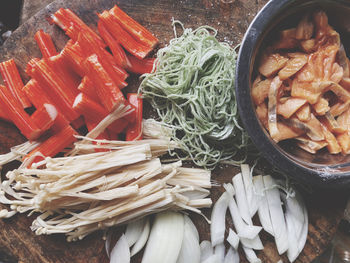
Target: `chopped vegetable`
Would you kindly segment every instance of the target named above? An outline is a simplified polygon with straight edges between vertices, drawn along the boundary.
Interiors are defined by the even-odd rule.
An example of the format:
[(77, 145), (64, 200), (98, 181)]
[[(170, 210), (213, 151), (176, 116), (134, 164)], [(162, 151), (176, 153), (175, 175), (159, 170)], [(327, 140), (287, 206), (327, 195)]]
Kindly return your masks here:
[(136, 242), (132, 248), (131, 251), (131, 257), (139, 252), (145, 245), (148, 239), (150, 231), (150, 222), (148, 218), (147, 218), (145, 223), (144, 226), (143, 230), (140, 237)]
[(225, 229), (225, 218), (227, 207), (228, 209), (229, 198), (228, 193), (224, 192), (215, 204), (212, 211), (211, 220), (210, 230), (211, 236), (211, 242), (213, 247), (221, 243), (223, 243), (224, 239)]
[(112, 250), (110, 254), (110, 263), (130, 263), (130, 252), (127, 240), (125, 235), (122, 235)]
[(176, 263), (180, 252), (183, 239), (184, 235), (184, 218), (182, 214), (173, 212), (164, 212), (156, 215), (147, 244), (145, 250), (142, 260), (142, 263), (161, 263), (163, 262)]

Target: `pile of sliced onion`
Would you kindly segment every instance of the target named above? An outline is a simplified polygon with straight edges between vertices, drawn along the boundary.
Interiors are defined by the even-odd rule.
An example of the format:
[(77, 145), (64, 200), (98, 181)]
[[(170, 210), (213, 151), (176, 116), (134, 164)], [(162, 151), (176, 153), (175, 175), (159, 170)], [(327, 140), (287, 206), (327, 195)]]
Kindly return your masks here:
[[(305, 245), (308, 229), (308, 217), (306, 207), (300, 194), (295, 190), (288, 189), (292, 194), (286, 195), (287, 190), (283, 191), (279, 189), (286, 189), (286, 185), (280, 181), (276, 181), (269, 175), (265, 176), (259, 175), (253, 176), (248, 165), (242, 164), (240, 172), (232, 178), (232, 184), (224, 184), (225, 191), (214, 205), (211, 218), (211, 246), (214, 250), (208, 249), (209, 245), (206, 240), (201, 243), (202, 250), (205, 256), (201, 256), (201, 262), (239, 262), (237, 249), (240, 243), (249, 263), (260, 263), (261, 261), (257, 256), (255, 251), (265, 249), (260, 239), (259, 234), (262, 229), (274, 237), (277, 249), (280, 255), (286, 252), (290, 262), (295, 261)], [(230, 246), (223, 260), (221, 251), (219, 258), (216, 252), (218, 247), (224, 247), (225, 234), (226, 226), (225, 225), (226, 213), (228, 209), (235, 229), (229, 229), (226, 240)], [(253, 225), (252, 218), (257, 212), (262, 226), (257, 226)]]
[[(212, 210), (210, 231), (211, 235), (211, 241), (205, 240), (200, 243), (197, 229), (188, 216), (175, 212), (163, 212), (156, 215), (152, 227), (148, 218), (129, 223), (124, 233), (111, 251), (111, 262), (125, 263), (130, 262), (130, 257), (139, 252), (147, 243), (141, 263), (238, 263), (240, 260), (238, 251), (240, 244), (249, 263), (258, 263), (262, 262), (257, 256), (255, 251), (265, 249), (258, 234), (264, 230), (275, 238), (276, 247), (280, 255), (286, 252), (289, 262), (295, 261), (305, 245), (308, 229), (308, 217), (306, 207), (301, 196), (296, 190), (288, 188), (293, 193), (288, 195), (282, 190), (287, 188), (283, 182), (274, 180), (271, 176), (253, 176), (248, 165), (242, 165), (241, 172), (233, 177), (232, 183), (224, 184), (225, 191), (214, 205)], [(230, 228), (226, 232), (226, 215), (229, 210), (234, 228)], [(252, 218), (257, 212), (262, 226), (253, 225)], [(226, 241), (228, 246), (227, 252), (225, 248)]]

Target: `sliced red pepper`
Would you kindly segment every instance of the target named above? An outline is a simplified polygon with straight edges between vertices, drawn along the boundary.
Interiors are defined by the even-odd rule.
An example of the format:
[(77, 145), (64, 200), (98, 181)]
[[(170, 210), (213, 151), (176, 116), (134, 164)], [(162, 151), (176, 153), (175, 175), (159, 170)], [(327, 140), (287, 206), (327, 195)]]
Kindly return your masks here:
[(139, 74), (150, 73), (152, 72), (153, 67), (155, 60), (155, 58), (146, 58), (141, 60), (131, 55), (128, 55), (128, 58), (130, 62), (131, 66), (127, 68), (128, 71)]
[(97, 96), (95, 88), (93, 83), (89, 78), (88, 76), (84, 76), (84, 77), (81, 81), (81, 82), (78, 87), (78, 90), (84, 94), (91, 98), (97, 98)]
[(113, 15), (112, 15), (107, 11), (105, 11), (101, 14), (99, 14), (99, 17), (106, 28), (111, 35), (128, 51), (135, 56), (141, 59), (145, 58), (150, 52), (153, 49), (138, 42), (126, 31), (121, 27), (119, 23), (117, 18)]
[(116, 5), (110, 10), (110, 14), (112, 14), (117, 19), (119, 23), (122, 27), (125, 30), (131, 35), (139, 42), (146, 46), (153, 48), (157, 45), (159, 41), (158, 40), (153, 34), (128, 15)]
[[(43, 156), (47, 157), (53, 157), (62, 151), (67, 147), (69, 146), (77, 140), (75, 136), (78, 133), (70, 126), (68, 125), (60, 131), (56, 133), (54, 133), (47, 139), (43, 142), (35, 149), (28, 154), (26, 155), (24, 159), (27, 159), (36, 154), (40, 152)], [(42, 156), (36, 156), (32, 162), (33, 163), (43, 160)]]
[(8, 88), (4, 86), (0, 86), (0, 110), (7, 114), (12, 121), (26, 138), (29, 140), (35, 140), (40, 136), (42, 132), (39, 128), (30, 117), (24, 110), (23, 108), (12, 94)]
[(39, 82), (40, 86), (44, 87), (50, 99), (53, 103), (64, 116), (70, 121), (77, 119), (80, 116), (73, 110), (72, 105), (75, 98), (75, 94), (57, 74), (54, 68), (48, 63), (44, 60), (39, 60), (41, 61), (35, 62), (34, 68), (31, 73), (30, 76)]
[(25, 73), (30, 76), (32, 73), (37, 62), (41, 60), (38, 58), (32, 58), (27, 64), (26, 66)]
[(56, 108), (51, 104), (44, 104), (43, 107), (40, 108), (35, 111), (31, 116), (32, 119), (37, 126), (43, 131), (47, 131), (54, 123), (58, 113)]
[(83, 116), (80, 116), (80, 117), (70, 123), (70, 124), (73, 128), (77, 130), (78, 129), (79, 129), (85, 125), (85, 120)]
[(120, 88), (124, 87), (123, 81), (128, 77), (128, 73), (117, 65), (112, 55), (102, 48), (98, 46), (92, 37), (86, 32), (81, 32), (79, 35), (78, 42), (82, 49), (84, 53), (85, 57), (87, 57), (93, 54), (97, 54), (100, 59), (102, 65), (110, 76), (118, 86)]
[(57, 55), (58, 53), (56, 49), (52, 40), (51, 36), (40, 29), (39, 32), (38, 30), (34, 36), (34, 37), (42, 54), (43, 57), (46, 58)]
[(105, 27), (103, 23), (100, 21), (98, 23), (98, 29), (101, 36), (107, 44), (111, 51), (114, 57), (117, 64), (118, 65), (124, 68), (132, 67), (127, 57), (125, 52), (119, 43), (113, 37), (108, 31)]
[[(77, 30), (82, 30), (87, 31), (92, 35), (93, 35), (95, 42), (97, 42), (102, 48), (106, 47), (106, 45), (100, 37), (75, 14), (72, 10), (60, 8), (55, 14), (51, 15), (51, 22), (55, 23), (57, 25), (63, 30), (66, 32), (73, 24)], [(72, 37), (77, 36), (76, 32)], [(75, 41), (78, 39), (72, 39)]]
[(20, 76), (16, 65), (14, 60), (10, 58), (10, 60), (0, 63), (0, 72), (3, 78), (5, 84), (9, 89), (13, 95), (16, 100), (21, 104), (23, 108), (27, 108), (31, 106), (31, 103), (23, 92), (22, 89), (24, 85), (22, 80)]
[[(98, 123), (102, 120), (108, 115), (108, 111), (101, 106), (101, 105), (94, 101), (85, 94), (81, 93), (76, 97), (76, 99), (73, 105), (73, 108), (91, 122)], [(125, 129), (128, 124), (128, 122), (125, 118), (121, 118), (112, 123), (108, 128), (109, 129), (115, 133), (120, 133)]]
[(143, 102), (142, 98), (139, 97), (137, 93), (131, 93), (127, 94), (128, 102), (135, 107), (136, 111), (136, 118), (135, 122), (131, 124), (127, 127), (126, 134), (126, 141), (130, 141), (143, 139), (142, 138), (142, 118), (143, 106)]
[(95, 86), (96, 92), (102, 105), (110, 112), (114, 110), (117, 106), (124, 102), (125, 105), (125, 99), (122, 93), (118, 87), (114, 82), (101, 64), (99, 59), (96, 54), (95, 54), (86, 59), (85, 64), (88, 70), (88, 77), (91, 79)]

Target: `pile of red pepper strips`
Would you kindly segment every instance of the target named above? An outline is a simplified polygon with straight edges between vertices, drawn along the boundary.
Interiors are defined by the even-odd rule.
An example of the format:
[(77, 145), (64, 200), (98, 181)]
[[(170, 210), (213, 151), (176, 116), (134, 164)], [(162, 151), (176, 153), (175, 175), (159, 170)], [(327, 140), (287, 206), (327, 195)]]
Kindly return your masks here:
[[(0, 117), (5, 120), (12, 121), (26, 138), (31, 141), (39, 139), (42, 143), (24, 158), (29, 157), (40, 152), (42, 156), (54, 156), (76, 141), (77, 129), (85, 125), (89, 131), (96, 127), (98, 123), (117, 107), (121, 104), (130, 105), (136, 110), (132, 113), (112, 123), (98, 138), (103, 139), (118, 139), (118, 135), (125, 132), (126, 140), (141, 139), (142, 121), (142, 99), (135, 93), (128, 93), (126, 99), (120, 90), (127, 86), (126, 80), (129, 72), (140, 74), (151, 72), (154, 62), (154, 58), (145, 58), (154, 48), (159, 40), (145, 28), (122, 11), (117, 5), (110, 10), (99, 14), (98, 29), (100, 36), (90, 28), (75, 14), (69, 9), (60, 9), (49, 18), (49, 22), (58, 25), (70, 38), (63, 50), (58, 54), (50, 35), (40, 30), (35, 35), (35, 39), (44, 58), (34, 58), (29, 61), (25, 71), (32, 78), (25, 86), (13, 59), (0, 63), (0, 71), (6, 86), (0, 86)], [(30, 116), (25, 109), (35, 107), (34, 113)], [(44, 157), (36, 156), (33, 161), (39, 161)]]

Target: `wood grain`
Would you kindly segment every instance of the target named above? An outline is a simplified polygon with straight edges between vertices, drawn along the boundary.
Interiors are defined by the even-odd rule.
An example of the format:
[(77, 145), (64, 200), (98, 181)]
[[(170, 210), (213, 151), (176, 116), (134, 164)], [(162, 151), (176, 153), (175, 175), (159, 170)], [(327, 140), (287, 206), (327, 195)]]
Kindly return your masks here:
[[(164, 46), (173, 36), (171, 24), (172, 18), (182, 21), (186, 27), (195, 27), (205, 24), (215, 27), (219, 30), (219, 38), (228, 42), (233, 46), (240, 42), (246, 29), (257, 12), (268, 1), (264, 0), (234, 0), (230, 3), (223, 3), (223, 1), (205, 0), (200, 1), (192, 0), (182, 0), (178, 1), (166, 0), (152, 0), (146, 1), (138, 0), (118, 1), (119, 6), (135, 19), (155, 33), (161, 41), (160, 46)], [(37, 236), (29, 230), (33, 218), (25, 215), (17, 215), (10, 219), (0, 220), (0, 253), (6, 253), (8, 262), (20, 261), (25, 262), (108, 262), (101, 233), (96, 233), (79, 242), (67, 243), (63, 235)], [(46, 7), (25, 23), (11, 36), (0, 50), (0, 62), (14, 57), (23, 77), (27, 82), (28, 78), (24, 73), (25, 64), (33, 57), (40, 57), (39, 49), (35, 45), (33, 37), (37, 29), (42, 29), (52, 35), (58, 48), (62, 48), (67, 40), (62, 31), (55, 26), (51, 26), (46, 20), (47, 16), (61, 7), (69, 7), (74, 11), (89, 25), (96, 29), (97, 17), (95, 13), (112, 7), (116, 1), (108, 0), (84, 0), (74, 1), (58, 0)], [(324, 193), (304, 194), (309, 211), (309, 235), (305, 249), (296, 262), (304, 263), (310, 262), (322, 252), (333, 236), (343, 212), (346, 200), (343, 194), (331, 192)], [(11, 124), (0, 122), (0, 153), (6, 153), (11, 146), (21, 143), (25, 140)], [(272, 237), (263, 233), (262, 239), (265, 246), (265, 250), (257, 253), (264, 263), (276, 263), (280, 257), (277, 252)], [(213, 179), (220, 183), (231, 181), (232, 176), (237, 172), (237, 168), (227, 167), (220, 167), (213, 172)], [(201, 240), (210, 239), (209, 226), (201, 216), (191, 215), (199, 229)], [(215, 202), (224, 190), (220, 187), (214, 187), (211, 196)], [(130, 85), (127, 90), (135, 90), (139, 82), (135, 76), (129, 80)], [(112, 245), (116, 240), (124, 227), (116, 227), (113, 237)], [(209, 217), (211, 211), (207, 209), (203, 212)], [(227, 217), (227, 224), (232, 227), (232, 221)], [(140, 255), (132, 261), (140, 263)], [(285, 256), (282, 256), (283, 262), (288, 262)], [(247, 262), (242, 255), (241, 262)]]

